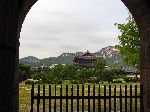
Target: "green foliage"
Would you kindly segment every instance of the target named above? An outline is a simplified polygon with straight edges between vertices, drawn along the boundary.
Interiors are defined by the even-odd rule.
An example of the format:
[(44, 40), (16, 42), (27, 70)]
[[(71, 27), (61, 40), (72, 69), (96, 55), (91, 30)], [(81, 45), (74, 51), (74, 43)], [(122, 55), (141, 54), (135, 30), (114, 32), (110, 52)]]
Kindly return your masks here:
[(98, 57), (100, 58), (96, 58), (96, 60), (94, 60), (93, 64), (95, 69), (105, 69), (105, 67), (107, 64), (106, 60), (102, 57)]
[(34, 80), (38, 80), (37, 84), (38, 83), (57, 84), (74, 83), (73, 84), (95, 83), (106, 82), (110, 83), (111, 82), (115, 79), (120, 78), (124, 78), (126, 77), (126, 73), (123, 71), (119, 69), (104, 69), (86, 68), (80, 67), (73, 65), (68, 65), (64, 66), (62, 65), (58, 65), (53, 68), (46, 71), (36, 73), (32, 76)]
[(106, 69), (102, 70), (96, 71), (97, 72), (99, 81), (108, 81), (109, 83), (113, 81), (114, 79), (118, 78), (122, 78), (126, 77), (126, 73), (123, 71), (119, 69)]
[(115, 77), (114, 73), (112, 72), (111, 71), (111, 70), (104, 69), (106, 70), (102, 71), (101, 72), (101, 76), (100, 74), (99, 79), (102, 79), (100, 80), (107, 82), (105, 81), (111, 82)]
[(60, 64), (59, 64), (57, 65), (53, 68), (52, 69), (52, 73), (53, 77), (57, 77), (57, 79), (62, 79), (63, 73), (62, 75), (64, 66)]
[(124, 71), (120, 69), (117, 69), (113, 68), (115, 69), (110, 69), (110, 73), (116, 78), (122, 78), (126, 77), (127, 73)]
[(141, 80), (137, 77), (126, 77), (124, 78), (125, 82), (132, 82), (136, 83), (140, 81)]
[(120, 30), (121, 34), (122, 35), (118, 36), (119, 42), (120, 40), (120, 45), (116, 46), (120, 51), (120, 52), (122, 55), (124, 59), (128, 64), (133, 66), (134, 67), (139, 69), (139, 62), (140, 58), (139, 60), (140, 48), (140, 38), (138, 29), (136, 23), (131, 15), (129, 15), (128, 19), (127, 17), (128, 22), (123, 24), (119, 24), (117, 23), (115, 24), (119, 30)]
[(75, 84), (79, 84), (80, 83), (79, 80), (71, 80), (70, 83)]
[(80, 68), (77, 66), (71, 65), (67, 65), (65, 66), (64, 67), (64, 68), (62, 72), (62, 79), (68, 80), (67, 79), (73, 80), (75, 78), (76, 74), (76, 71)]
[(65, 80), (64, 79), (63, 84), (70, 84), (70, 80)]
[(80, 83), (87, 83), (89, 78), (93, 76), (93, 70), (90, 68), (81, 68), (76, 71), (75, 79), (78, 80), (79, 80)]
[(124, 79), (120, 78), (116, 78), (118, 79), (115, 79), (111, 82), (114, 83), (121, 83), (125, 82)]
[(32, 81), (27, 80), (26, 79), (25, 84), (34, 84), (34, 82)]
[(31, 71), (31, 67), (23, 64), (19, 64), (18, 66), (19, 72), (19, 81), (22, 81), (28, 79), (26, 78), (31, 78), (31, 75), (34, 73)]

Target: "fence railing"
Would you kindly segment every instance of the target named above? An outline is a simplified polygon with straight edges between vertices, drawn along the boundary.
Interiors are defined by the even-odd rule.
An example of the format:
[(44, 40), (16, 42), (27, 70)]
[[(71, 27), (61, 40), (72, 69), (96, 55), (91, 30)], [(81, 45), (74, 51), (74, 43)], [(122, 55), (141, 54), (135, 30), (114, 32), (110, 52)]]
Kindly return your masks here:
[[(39, 112), (43, 111), (44, 112), (46, 111), (51, 112), (79, 112), (79, 111), (86, 112), (86, 111), (91, 112), (119, 112), (142, 112), (144, 111), (143, 100), (143, 85), (102, 85), (104, 86), (98, 85), (48, 85), (43, 85), (39, 85), (35, 87), (34, 83), (32, 86), (31, 93), (31, 112), (35, 111)], [(37, 106), (35, 108), (34, 104), (35, 105)]]

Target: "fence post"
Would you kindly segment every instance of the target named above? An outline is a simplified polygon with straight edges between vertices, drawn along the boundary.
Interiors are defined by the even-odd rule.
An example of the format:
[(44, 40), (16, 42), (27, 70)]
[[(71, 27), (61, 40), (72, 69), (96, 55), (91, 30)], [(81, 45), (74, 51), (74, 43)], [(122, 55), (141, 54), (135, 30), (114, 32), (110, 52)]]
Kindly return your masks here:
[(51, 112), (51, 85), (49, 85), (49, 112)]
[(60, 112), (62, 112), (62, 86), (61, 84), (60, 91)]
[(137, 85), (135, 85), (135, 112), (137, 112)]
[(56, 90), (57, 92), (56, 88), (56, 84), (55, 87), (55, 91), (54, 95), (55, 93), (54, 105), (54, 112), (56, 112)]
[(82, 85), (82, 112), (84, 112), (84, 85)]
[(93, 112), (95, 112), (95, 84), (93, 87)]
[(77, 85), (77, 112), (79, 112), (79, 85)]
[(99, 98), (98, 96), (98, 112), (101, 112), (101, 99), (100, 95), (101, 97), (100, 90), (100, 86), (99, 84), (98, 94)]
[(111, 85), (109, 85), (109, 112), (111, 112)]
[(106, 112), (106, 85), (104, 85), (104, 112)]
[(122, 88), (120, 84), (120, 112), (122, 112)]
[(114, 87), (114, 112), (116, 112), (116, 84)]
[(125, 112), (127, 112), (127, 85), (125, 85)]
[(68, 112), (68, 85), (66, 85), (66, 112)]
[(130, 112), (132, 112), (132, 85), (130, 85)]
[(72, 84), (71, 91), (71, 112), (73, 112), (73, 86)]
[(43, 85), (43, 112), (45, 112), (45, 85)]
[(33, 112), (34, 98), (34, 84), (32, 84), (31, 95), (31, 108), (30, 112)]
[(38, 85), (38, 89), (37, 100), (37, 112), (39, 112), (39, 111), (40, 107), (39, 109), (40, 105), (40, 85)]
[(88, 85), (88, 112), (90, 112), (90, 85)]

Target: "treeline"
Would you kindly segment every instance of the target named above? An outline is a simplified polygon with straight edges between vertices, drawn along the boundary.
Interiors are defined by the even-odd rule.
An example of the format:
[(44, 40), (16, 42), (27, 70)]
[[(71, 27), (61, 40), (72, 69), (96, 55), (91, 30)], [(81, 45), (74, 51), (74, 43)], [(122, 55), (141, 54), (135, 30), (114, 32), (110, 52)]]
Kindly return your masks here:
[(109, 82), (107, 83), (113, 82), (114, 79), (123, 78), (127, 77), (126, 76), (126, 73), (123, 71), (119, 69), (102, 69), (88, 68), (84, 68), (73, 65), (65, 65), (67, 66), (60, 65), (56, 65), (55, 67), (48, 70), (49, 71), (44, 71), (38, 72), (33, 74), (32, 77), (34, 80), (38, 80), (37, 83), (44, 83), (53, 84), (70, 83), (77, 84), (82, 83), (80, 84), (87, 83), (96, 83)]
[[(26, 80), (28, 78), (35, 80), (34, 81), (36, 80), (36, 83), (46, 84), (44, 83), (50, 84), (54, 84), (71, 83), (75, 84), (92, 83), (101, 83), (106, 82), (110, 83), (115, 82), (115, 83), (120, 82), (135, 82), (139, 80), (140, 79), (134, 78), (136, 79), (131, 78), (127, 78), (127, 76), (126, 72), (120, 69), (111, 68), (107, 68), (106, 65), (107, 65), (106, 61), (102, 58), (97, 58), (93, 63), (93, 68), (86, 68), (73, 65), (63, 65), (59, 64), (52, 68), (49, 68), (47, 71), (33, 72), (27, 67), (22, 65), (20, 66), (22, 71), (24, 70), (24, 75), (22, 76), (26, 76)], [(33, 83), (33, 81), (29, 80), (27, 80), (26, 83)]]

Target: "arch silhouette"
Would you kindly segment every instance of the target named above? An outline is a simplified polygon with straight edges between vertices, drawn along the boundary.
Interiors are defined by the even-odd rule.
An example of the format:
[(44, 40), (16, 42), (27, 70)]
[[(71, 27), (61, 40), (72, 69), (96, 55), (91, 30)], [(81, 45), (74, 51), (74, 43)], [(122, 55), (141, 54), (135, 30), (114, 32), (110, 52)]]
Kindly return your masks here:
[[(1, 54), (0, 57), (0, 63), (1, 61), (0, 68), (0, 111), (3, 112), (14, 112), (18, 111), (18, 96), (17, 69), (19, 49), (19, 40), (21, 28), (24, 20), (27, 14), (31, 8), (37, 1), (38, 0), (1, 0), (0, 3), (0, 47)], [(140, 52), (141, 60), (141, 82), (144, 86), (144, 102), (145, 112), (149, 109), (150, 109), (150, 4), (149, 0), (122, 0), (133, 16), (137, 24), (140, 33), (141, 43), (141, 54)]]

